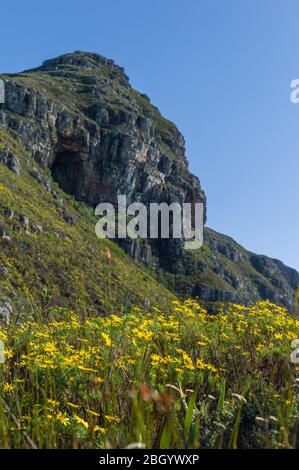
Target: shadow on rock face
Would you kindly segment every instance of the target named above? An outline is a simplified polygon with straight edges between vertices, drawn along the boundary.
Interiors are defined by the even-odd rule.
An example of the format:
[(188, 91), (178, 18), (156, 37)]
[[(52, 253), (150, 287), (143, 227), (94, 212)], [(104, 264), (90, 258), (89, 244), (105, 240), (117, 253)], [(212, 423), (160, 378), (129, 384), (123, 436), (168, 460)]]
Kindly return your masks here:
[(65, 151), (58, 153), (54, 161), (51, 169), (53, 178), (65, 192), (74, 196), (78, 200), (82, 199), (82, 182), (85, 180), (81, 179), (85, 172), (85, 161), (84, 157), (81, 153), (77, 152), (69, 151)]

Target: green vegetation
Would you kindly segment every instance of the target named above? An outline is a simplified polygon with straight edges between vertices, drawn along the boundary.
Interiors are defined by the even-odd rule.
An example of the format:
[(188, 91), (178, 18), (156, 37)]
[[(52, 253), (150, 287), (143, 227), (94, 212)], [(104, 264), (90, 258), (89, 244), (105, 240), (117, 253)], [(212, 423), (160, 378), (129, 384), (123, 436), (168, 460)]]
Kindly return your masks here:
[(161, 146), (166, 152), (169, 156), (175, 158), (174, 152), (169, 145), (169, 142), (175, 140), (178, 134), (178, 131), (174, 123), (164, 118), (161, 114), (158, 108), (151, 104), (150, 99), (145, 95), (139, 93), (131, 88), (131, 92), (143, 114), (147, 117), (152, 119), (155, 126), (156, 131), (161, 140)]
[[(205, 289), (227, 297), (241, 289), (246, 299), (257, 298), (263, 289), (267, 295), (286, 284), (282, 300), (289, 294), (291, 299), (293, 285), (272, 261), (250, 259), (253, 255), (228, 238), (206, 228), (204, 247), (198, 252), (177, 256), (175, 271), (167, 270), (167, 255), (159, 255), (162, 268), (153, 260), (151, 271), (128, 257), (113, 241), (97, 239), (95, 233), (96, 219), (91, 208), (64, 193), (52, 179), (50, 170), (39, 166), (21, 144), (16, 133), (0, 125), (0, 150), (7, 165), (11, 165), (8, 152), (13, 152), (15, 166), (0, 166), (0, 340), (5, 344), (5, 363), (0, 365), (0, 448), (122, 448), (136, 443), (147, 448), (299, 448), (298, 426), (299, 422), (298, 369), (290, 361), (291, 341), (298, 338), (299, 322), (281, 308), (268, 302), (260, 302), (250, 307), (217, 303), (218, 313), (212, 316), (194, 300), (178, 301), (174, 291), (183, 299)], [(174, 171), (163, 187), (171, 195), (187, 189), (201, 192), (183, 160), (183, 139), (174, 124), (163, 118), (147, 97), (130, 87), (122, 70), (90, 54), (76, 53), (76, 59), (85, 60), (87, 68), (64, 64), (3, 77), (42, 94), (42, 98), (68, 110), (70, 118), (80, 116), (79, 123), (98, 135), (117, 131), (126, 138), (127, 125), (133, 115), (137, 123), (131, 130), (134, 139), (144, 116), (152, 119), (155, 137), (154, 149), (160, 149), (170, 158)], [(97, 127), (92, 119), (100, 104), (109, 115), (109, 126)], [(25, 117), (15, 113), (12, 121), (16, 129)], [(49, 136), (56, 143), (56, 126), (49, 124)], [(107, 170), (113, 172), (118, 163), (113, 161)], [(39, 135), (40, 128), (33, 123), (32, 128)], [(29, 92), (28, 99), (35, 99)]]
[(299, 446), (297, 428), (299, 421), (298, 371), (290, 360), (290, 343), (298, 334), (299, 322), (289, 316), (286, 311), (267, 302), (260, 302), (250, 308), (229, 304), (217, 315), (211, 316), (192, 300), (182, 304), (174, 301), (168, 313), (154, 308), (149, 311), (133, 308), (122, 316), (114, 314), (105, 318), (85, 317), (67, 309), (57, 308), (49, 310), (46, 320), (26, 321), (0, 329), (0, 339), (6, 344), (6, 363), (0, 367), (1, 398), (0, 403), (0, 447), (77, 448), (123, 448), (136, 442), (147, 448), (290, 448)]
[[(19, 176), (0, 164), (0, 201), (1, 225), (11, 240), (0, 239), (0, 263), (8, 270), (8, 275), (0, 278), (0, 301), (8, 298), (14, 307), (15, 317), (24, 309), (24, 316), (31, 315), (33, 310), (43, 309), (46, 317), (46, 309), (55, 305), (68, 306), (86, 313), (101, 314), (111, 313), (116, 308), (122, 310), (134, 304), (143, 305), (145, 299), (156, 305), (164, 306), (176, 297), (156, 282), (137, 262), (132, 260), (115, 244), (108, 240), (100, 240), (96, 238), (94, 230), (96, 221), (91, 209), (62, 192), (51, 179), (50, 173), (43, 173), (43, 178), (48, 181), (52, 190), (48, 191), (31, 176), (32, 171), (36, 170), (35, 165), (12, 134), (0, 127), (0, 136), (1, 146), (13, 151), (20, 160), (22, 174)], [(23, 214), (30, 220), (28, 230), (19, 220)], [(3, 215), (6, 208), (10, 208), (14, 213), (12, 220)], [(73, 218), (74, 224), (66, 223), (65, 214)], [(36, 226), (42, 226), (42, 231), (36, 230)], [(108, 249), (111, 255), (107, 258)]]

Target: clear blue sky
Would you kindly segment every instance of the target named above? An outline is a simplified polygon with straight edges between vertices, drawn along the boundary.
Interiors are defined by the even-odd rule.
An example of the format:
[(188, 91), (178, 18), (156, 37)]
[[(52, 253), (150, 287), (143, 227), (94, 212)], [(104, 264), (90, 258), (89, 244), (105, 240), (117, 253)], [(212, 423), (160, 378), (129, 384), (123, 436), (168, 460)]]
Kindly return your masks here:
[(78, 49), (99, 52), (124, 66), (133, 86), (148, 94), (166, 117), (174, 121), (186, 138), (187, 154), (192, 171), (199, 176), (208, 198), (208, 225), (231, 236), (251, 250), (278, 258), (299, 270), (299, 157), (299, 105), (290, 104), (290, 80), (299, 77), (299, 0), (83, 0), (53, 0), (47, 3), (34, 0), (1, 3), (0, 46), (0, 72), (13, 72), (39, 65), (45, 59)]

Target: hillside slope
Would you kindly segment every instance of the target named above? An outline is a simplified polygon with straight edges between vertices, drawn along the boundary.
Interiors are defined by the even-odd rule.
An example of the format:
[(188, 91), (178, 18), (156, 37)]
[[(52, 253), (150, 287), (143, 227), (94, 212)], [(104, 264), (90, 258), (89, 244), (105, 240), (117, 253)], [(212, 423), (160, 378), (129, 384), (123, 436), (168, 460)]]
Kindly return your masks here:
[(133, 304), (144, 306), (144, 302), (164, 306), (176, 297), (158, 284), (138, 262), (132, 260), (116, 245), (108, 240), (99, 240), (95, 235), (94, 229), (96, 221), (91, 210), (64, 193), (52, 179), (49, 171), (43, 171), (41, 176), (35, 162), (19, 143), (16, 135), (0, 126), (0, 161), (7, 163), (0, 165), (0, 320), (12, 315), (14, 319), (24, 314), (28, 319), (28, 314), (42, 312), (45, 317), (53, 306), (70, 307), (84, 315), (111, 313), (116, 310), (121, 311)]
[[(206, 198), (198, 179), (189, 172), (184, 145), (184, 139), (174, 124), (162, 117), (158, 109), (151, 104), (149, 98), (133, 89), (123, 69), (101, 55), (77, 51), (45, 62), (38, 68), (18, 74), (0, 76), (5, 81), (6, 95), (5, 104), (0, 106), (0, 123), (3, 131), (9, 131), (9, 137), (1, 143), (0, 159), (10, 170), (1, 167), (3, 182), (21, 173), (11, 185), (19, 192), (28, 175), (33, 194), (21, 190), (23, 205), (29, 204), (23, 198), (33, 199), (36, 219), (43, 218), (48, 209), (49, 198), (42, 204), (40, 198), (44, 191), (62, 214), (65, 203), (68, 211), (75, 210), (73, 201), (71, 210), (67, 198), (53, 184), (53, 180), (68, 194), (92, 207), (102, 201), (115, 203), (117, 194), (127, 194), (128, 202), (141, 201), (146, 204), (153, 202), (203, 202), (207, 213)], [(182, 297), (193, 296), (209, 302), (226, 301), (249, 303), (259, 299), (267, 299), (290, 308), (295, 287), (299, 284), (299, 274), (276, 260), (250, 253), (228, 237), (206, 229), (204, 248), (197, 253), (185, 251), (180, 240), (124, 241), (122, 245), (126, 252), (162, 283)], [(86, 285), (87, 301), (101, 302), (100, 297), (126, 299), (127, 285), (131, 286), (132, 296), (149, 297), (146, 286), (135, 277), (135, 264), (122, 254), (124, 268), (131, 270), (135, 285), (119, 269), (116, 292), (103, 294), (92, 274), (83, 282), (78, 282), (77, 287)], [(90, 238), (87, 245), (70, 249), (73, 269), (68, 273), (62, 259), (59, 270), (48, 265), (46, 286), (52, 285), (56, 277), (61, 290), (67, 292), (69, 297), (75, 297), (69, 284), (72, 276), (82, 275), (82, 268), (75, 265), (80, 259), (87, 270), (97, 257), (88, 251), (88, 243), (97, 243), (90, 224)], [(68, 237), (53, 235), (48, 247), (57, 261), (67, 255), (60, 246), (70, 244)], [(67, 232), (71, 231), (75, 244), (79, 226), (87, 222), (78, 214), (78, 226), (58, 219), (55, 230), (66, 231), (59, 224), (66, 224)], [(16, 136), (27, 153), (24, 165), (13, 146)], [(38, 263), (28, 271), (26, 283), (31, 283), (31, 276), (41, 276)], [(26, 253), (31, 242), (22, 240), (20, 258)], [(2, 256), (15, 250), (14, 243), (7, 244)], [(151, 279), (152, 294), (161, 288)], [(110, 285), (102, 272), (102, 283)], [(123, 253), (110, 243), (116, 253)], [(54, 254), (54, 247), (62, 252)], [(63, 283), (58, 277), (64, 275)], [(106, 262), (102, 255), (102, 265)]]

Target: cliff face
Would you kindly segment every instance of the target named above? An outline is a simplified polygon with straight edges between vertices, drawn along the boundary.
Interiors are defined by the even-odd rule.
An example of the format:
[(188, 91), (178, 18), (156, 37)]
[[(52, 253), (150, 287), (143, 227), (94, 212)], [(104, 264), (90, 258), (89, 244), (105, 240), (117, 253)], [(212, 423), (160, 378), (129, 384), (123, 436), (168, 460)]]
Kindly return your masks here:
[(10, 76), (6, 81), (6, 103), (1, 115), (1, 123), (16, 131), (36, 161), (43, 167), (51, 168), (53, 177), (67, 193), (73, 194), (77, 199), (94, 205), (101, 201), (116, 201), (117, 194), (127, 194), (129, 201), (138, 198), (142, 200), (201, 200), (205, 199), (198, 180), (188, 172), (184, 148), (184, 139), (173, 124), (162, 117), (157, 109), (152, 106), (147, 98), (132, 89), (123, 70), (112, 62), (95, 54), (74, 53), (47, 61), (38, 69), (15, 76)]
[[(146, 96), (137, 92), (131, 87), (123, 69), (101, 56), (89, 53), (76, 52), (43, 62), (41, 67), (18, 74), (1, 76), (5, 83), (5, 104), (0, 106), (0, 126), (17, 136), (28, 155), (31, 177), (46, 190), (51, 186), (51, 177), (67, 193), (93, 207), (100, 202), (116, 202), (117, 194), (127, 194), (128, 201), (155, 202), (203, 202), (206, 210), (206, 199), (198, 179), (189, 172), (184, 147), (184, 140), (174, 124), (163, 118)], [(290, 307), (294, 288), (299, 284), (299, 274), (277, 261), (251, 254), (230, 239), (207, 229), (203, 249), (197, 253), (186, 252), (179, 240), (135, 241), (125, 240), (122, 245), (130, 256), (143, 262), (159, 280), (182, 296), (197, 296), (206, 301), (218, 301), (227, 300), (247, 303), (258, 298), (266, 298)], [(22, 165), (11, 147), (3, 143), (0, 147), (0, 159), (9, 169), (22, 177)]]
[(25, 150), (16, 133), (0, 125), (0, 318), (0, 322), (9, 320), (18, 321), (31, 316), (35, 318), (49, 319), (54, 307), (63, 308), (58, 311), (60, 319), (64, 314), (64, 308), (70, 308), (83, 317), (124, 311), (133, 304), (143, 307), (145, 304), (160, 305), (165, 311), (176, 297), (154, 279), (143, 265), (131, 259), (115, 244), (108, 240), (100, 240), (95, 237), (94, 229), (96, 222), (92, 209), (65, 194), (53, 180), (49, 169), (42, 170), (32, 158), (31, 152)]

